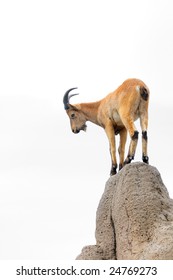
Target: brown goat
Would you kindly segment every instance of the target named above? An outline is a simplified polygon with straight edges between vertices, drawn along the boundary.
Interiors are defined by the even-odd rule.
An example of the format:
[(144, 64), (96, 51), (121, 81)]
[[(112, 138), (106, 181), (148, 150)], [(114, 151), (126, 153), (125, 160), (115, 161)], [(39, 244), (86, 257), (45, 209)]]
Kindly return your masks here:
[[(112, 175), (116, 174), (117, 164), (115, 135), (120, 134), (120, 142), (118, 150), (119, 154), (119, 170), (126, 164), (130, 163), (134, 159), (138, 138), (138, 132), (134, 123), (140, 117), (140, 124), (142, 132), (142, 158), (143, 162), (148, 163), (149, 160), (147, 152), (147, 138), (148, 116), (149, 90), (147, 86), (139, 79), (128, 79), (114, 91), (98, 102), (87, 103), (83, 103), (72, 105), (69, 103), (69, 99), (76, 94), (69, 95), (70, 91), (77, 88), (70, 88), (65, 94), (63, 99), (64, 107), (70, 119), (71, 128), (74, 133), (78, 133), (81, 130), (86, 130), (86, 122), (90, 121), (104, 128), (108, 138), (110, 146), (110, 150), (112, 165), (110, 174)], [(127, 138), (127, 133), (128, 131), (131, 138), (128, 154), (125, 160), (124, 159), (125, 146)]]

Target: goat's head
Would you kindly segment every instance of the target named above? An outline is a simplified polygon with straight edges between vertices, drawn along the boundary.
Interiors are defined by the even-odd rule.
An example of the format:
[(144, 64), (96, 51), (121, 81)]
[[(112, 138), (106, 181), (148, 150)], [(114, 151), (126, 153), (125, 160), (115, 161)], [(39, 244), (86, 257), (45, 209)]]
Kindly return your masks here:
[(85, 116), (81, 110), (80, 109), (78, 104), (78, 106), (72, 105), (69, 102), (69, 101), (72, 96), (79, 95), (77, 94), (73, 94), (69, 95), (70, 91), (71, 91), (78, 88), (72, 88), (68, 90), (67, 90), (65, 94), (63, 99), (64, 107), (70, 119), (71, 128), (73, 133), (78, 133), (82, 130), (86, 131), (86, 120)]

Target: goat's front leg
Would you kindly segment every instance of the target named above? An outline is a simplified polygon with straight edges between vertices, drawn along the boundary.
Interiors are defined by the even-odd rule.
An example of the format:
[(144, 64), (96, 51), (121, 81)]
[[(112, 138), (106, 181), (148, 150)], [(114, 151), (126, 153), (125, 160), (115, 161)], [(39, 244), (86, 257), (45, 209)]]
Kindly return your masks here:
[(114, 128), (111, 121), (110, 121), (106, 124), (105, 129), (105, 131), (107, 135), (109, 142), (110, 147), (110, 151), (112, 163), (112, 165), (110, 173), (111, 176), (116, 174), (118, 172), (116, 171), (117, 167), (116, 152), (116, 144), (115, 139)]

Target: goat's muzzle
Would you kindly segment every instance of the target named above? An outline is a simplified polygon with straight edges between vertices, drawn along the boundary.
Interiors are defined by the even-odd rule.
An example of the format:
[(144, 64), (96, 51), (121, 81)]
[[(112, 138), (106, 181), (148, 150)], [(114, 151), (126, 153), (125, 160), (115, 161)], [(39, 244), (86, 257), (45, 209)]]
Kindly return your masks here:
[(77, 134), (82, 130), (86, 132), (87, 126), (85, 123), (80, 129), (76, 128), (77, 129), (72, 129), (72, 132), (76, 134)]
[(72, 129), (72, 132), (76, 134), (80, 132), (80, 130), (76, 129)]

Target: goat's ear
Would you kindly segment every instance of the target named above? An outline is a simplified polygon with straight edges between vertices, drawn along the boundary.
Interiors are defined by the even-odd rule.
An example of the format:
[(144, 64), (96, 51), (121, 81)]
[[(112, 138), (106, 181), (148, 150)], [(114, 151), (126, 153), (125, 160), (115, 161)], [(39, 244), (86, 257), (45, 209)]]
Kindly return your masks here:
[(78, 111), (78, 108), (73, 105), (69, 104), (68, 103), (69, 109), (67, 110), (73, 110)]

